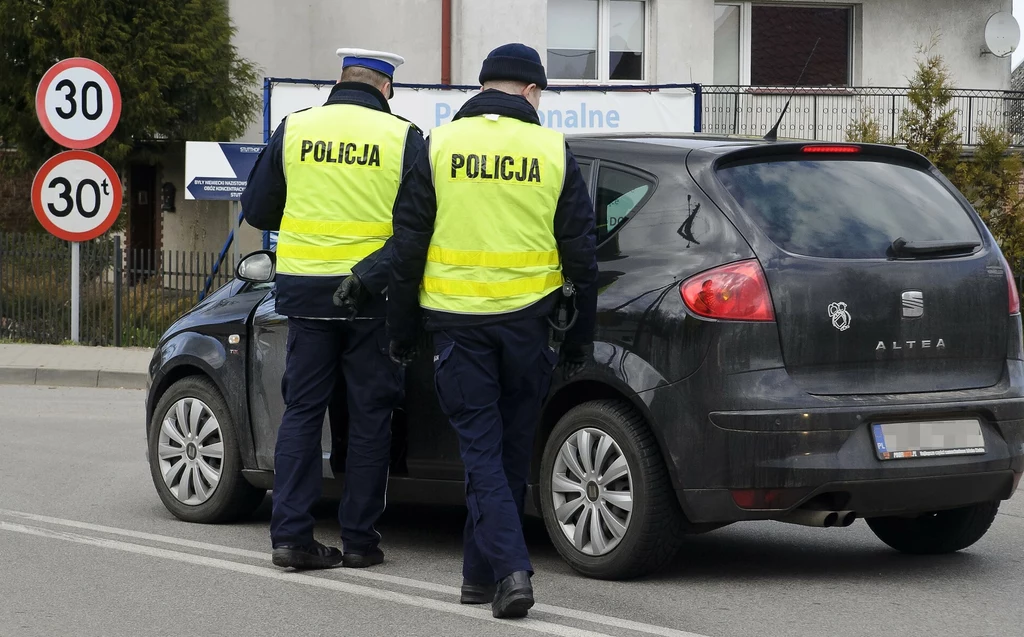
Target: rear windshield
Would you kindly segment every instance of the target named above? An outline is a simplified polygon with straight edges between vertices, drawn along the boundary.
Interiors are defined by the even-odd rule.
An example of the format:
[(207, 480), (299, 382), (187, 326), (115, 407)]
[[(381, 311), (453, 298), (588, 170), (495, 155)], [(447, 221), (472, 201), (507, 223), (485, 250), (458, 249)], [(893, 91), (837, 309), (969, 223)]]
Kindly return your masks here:
[(924, 171), (907, 165), (871, 160), (796, 159), (733, 164), (719, 169), (717, 175), (749, 217), (783, 250), (800, 255), (834, 258), (885, 258), (892, 241), (901, 237), (908, 241), (981, 241), (980, 236), (967, 211), (939, 181)]

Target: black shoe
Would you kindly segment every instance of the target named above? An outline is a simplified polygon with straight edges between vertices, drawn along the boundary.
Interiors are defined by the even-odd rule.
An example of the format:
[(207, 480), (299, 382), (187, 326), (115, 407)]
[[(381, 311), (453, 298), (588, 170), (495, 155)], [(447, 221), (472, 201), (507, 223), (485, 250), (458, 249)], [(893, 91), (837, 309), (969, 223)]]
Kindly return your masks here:
[(496, 588), (494, 584), (474, 584), (465, 579), (462, 582), (460, 604), (483, 604), (492, 603)]
[(273, 549), (273, 556), (272, 560), (274, 565), (285, 568), (306, 569), (324, 569), (336, 567), (342, 562), (342, 554), (339, 549), (326, 546), (314, 541), (310, 545), (289, 544), (283, 544)]
[(347, 568), (364, 568), (380, 564), (384, 561), (384, 554), (378, 547), (366, 553), (345, 552), (343, 556), (342, 561), (343, 566)]
[(525, 571), (518, 571), (502, 579), (497, 585), (495, 594), (492, 604), (492, 615), (496, 618), (516, 618), (525, 617), (528, 611), (534, 604), (533, 590), (529, 573)]

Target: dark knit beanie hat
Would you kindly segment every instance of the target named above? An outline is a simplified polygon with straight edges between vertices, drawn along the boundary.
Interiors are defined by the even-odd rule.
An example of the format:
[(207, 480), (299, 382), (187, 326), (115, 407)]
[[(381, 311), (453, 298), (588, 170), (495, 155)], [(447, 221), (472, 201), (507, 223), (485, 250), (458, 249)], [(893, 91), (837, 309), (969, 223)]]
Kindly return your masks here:
[(542, 89), (547, 88), (547, 81), (546, 74), (539, 55), (535, 49), (520, 43), (512, 43), (498, 47), (491, 51), (483, 63), (479, 78), (481, 84), (490, 81), (519, 81), (536, 84)]

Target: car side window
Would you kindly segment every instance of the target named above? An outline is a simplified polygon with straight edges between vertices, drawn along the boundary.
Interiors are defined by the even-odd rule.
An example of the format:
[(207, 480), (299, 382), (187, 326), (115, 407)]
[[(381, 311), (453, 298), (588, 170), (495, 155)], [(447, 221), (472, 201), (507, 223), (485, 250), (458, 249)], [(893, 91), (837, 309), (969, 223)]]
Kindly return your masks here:
[(599, 245), (607, 238), (633, 214), (646, 201), (654, 186), (653, 182), (638, 174), (602, 164), (598, 168), (597, 191), (595, 201), (598, 241)]

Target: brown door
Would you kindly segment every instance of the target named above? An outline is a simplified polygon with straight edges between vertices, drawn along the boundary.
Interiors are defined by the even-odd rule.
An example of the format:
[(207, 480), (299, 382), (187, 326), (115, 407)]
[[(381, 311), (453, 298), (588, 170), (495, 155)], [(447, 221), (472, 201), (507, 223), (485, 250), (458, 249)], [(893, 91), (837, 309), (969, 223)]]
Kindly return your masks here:
[(146, 279), (159, 268), (160, 242), (160, 218), (157, 212), (156, 170), (154, 166), (135, 164), (130, 169), (130, 196), (128, 236), (128, 269), (130, 285)]

